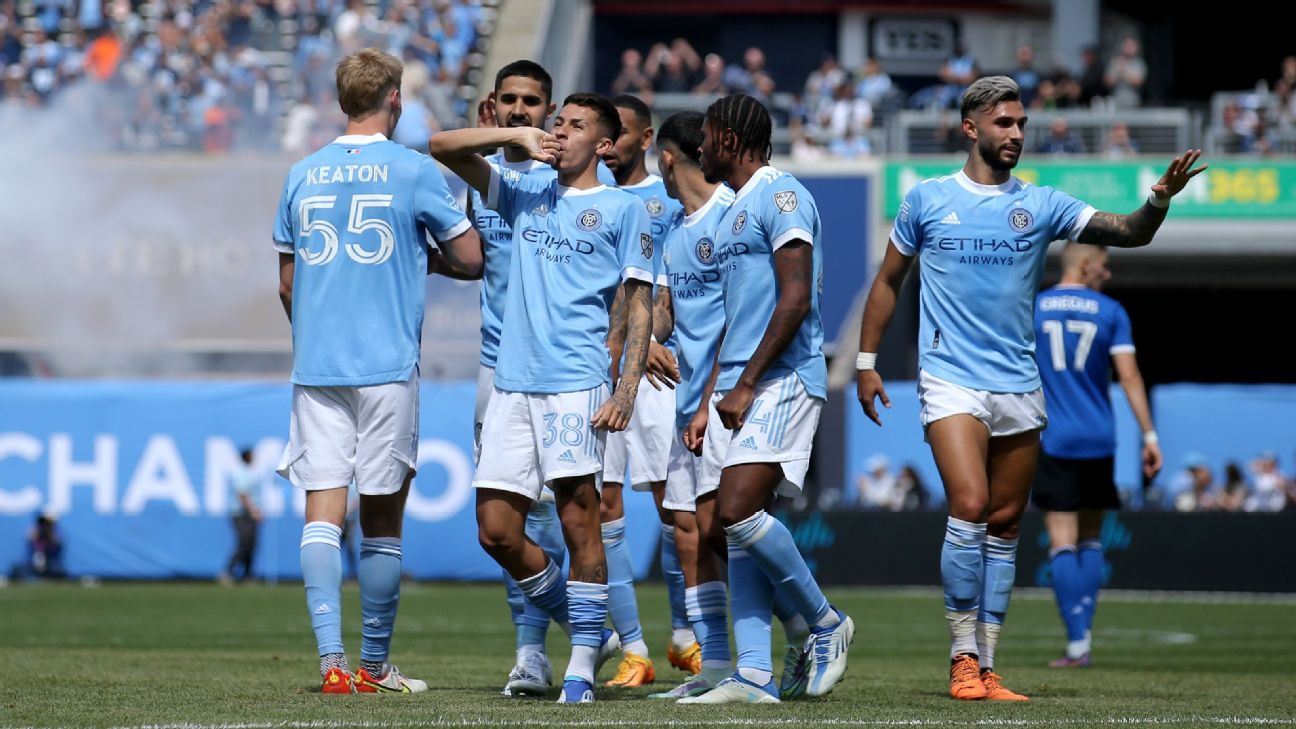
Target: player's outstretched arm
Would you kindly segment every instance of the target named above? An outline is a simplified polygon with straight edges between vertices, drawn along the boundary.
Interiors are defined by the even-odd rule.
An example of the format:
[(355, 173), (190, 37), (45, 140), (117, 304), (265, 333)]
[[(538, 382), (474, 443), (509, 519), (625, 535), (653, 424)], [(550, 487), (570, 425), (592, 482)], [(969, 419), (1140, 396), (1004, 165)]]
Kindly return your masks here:
[(879, 398), (885, 407), (890, 408), (891, 404), (884, 388), (882, 379), (875, 369), (875, 360), (883, 337), (893, 316), (901, 287), (914, 259), (901, 253), (893, 243), (889, 243), (884, 258), (869, 292), (861, 324), (860, 345), (861, 359), (857, 364), (857, 386), (858, 398), (867, 416), (878, 425), (882, 425), (874, 400)]
[(292, 299), (295, 265), (295, 253), (281, 253), (279, 255), (279, 295), (290, 324), (292, 320)]
[(640, 379), (643, 375), (652, 328), (652, 284), (636, 279), (627, 279), (623, 284), (626, 306), (626, 334), (624, 346), (624, 367), (613, 394), (597, 411), (592, 422), (592, 426), (614, 432), (624, 430), (629, 424)]
[(1139, 247), (1149, 244), (1167, 215), (1171, 198), (1184, 189), (1188, 181), (1206, 169), (1208, 165), (1192, 168), (1202, 154), (1201, 150), (1189, 150), (1185, 154), (1174, 159), (1156, 185), (1151, 188), (1151, 196), (1138, 210), (1127, 215), (1105, 212), (1095, 212), (1078, 238), (1078, 242), (1116, 247)]
[(1150, 479), (1156, 476), (1162, 468), (1163, 460), (1152, 418), (1145, 385), (1134, 352), (1123, 352), (1113, 355), (1112, 360), (1120, 383), (1126, 395), (1127, 400), (1143, 434), (1143, 443), (1141, 458), (1145, 476)]
[(510, 128), (469, 128), (446, 131), (434, 134), (429, 144), (430, 154), (484, 196), (488, 194), (491, 175), (491, 166), (479, 153), (505, 146), (515, 146), (526, 150), (532, 159), (551, 164), (560, 148), (555, 137), (541, 129), (529, 127)]
[(813, 265), (813, 252), (810, 243), (802, 240), (794, 240), (780, 247), (774, 254), (775, 273), (779, 295), (769, 322), (761, 340), (741, 374), (736, 385), (717, 404), (717, 411), (725, 428), (732, 429), (740, 428), (753, 401), (755, 387), (776, 358), (784, 351), (795, 335), (810, 310), (814, 282)]

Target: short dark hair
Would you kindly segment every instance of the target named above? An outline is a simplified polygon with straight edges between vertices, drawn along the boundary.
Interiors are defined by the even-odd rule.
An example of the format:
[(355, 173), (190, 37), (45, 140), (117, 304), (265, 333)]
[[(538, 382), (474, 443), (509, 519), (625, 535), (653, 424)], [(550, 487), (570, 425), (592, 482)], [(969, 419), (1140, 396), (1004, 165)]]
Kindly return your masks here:
[(616, 108), (608, 98), (600, 94), (594, 93), (580, 92), (569, 95), (563, 102), (563, 106), (570, 105), (575, 105), (594, 110), (598, 113), (600, 125), (609, 138), (614, 141), (620, 136), (622, 129), (620, 118)]
[(682, 111), (671, 115), (664, 120), (657, 132), (656, 138), (659, 146), (668, 143), (672, 144), (689, 160), (695, 165), (700, 165), (700, 149), (704, 138), (703, 125), (706, 119), (700, 111)]
[(740, 156), (749, 151), (757, 155), (763, 160), (768, 160), (772, 155), (772, 119), (767, 109), (755, 98), (745, 94), (734, 94), (720, 99), (712, 103), (706, 111), (706, 122), (716, 132), (722, 132), (726, 129), (733, 130), (738, 139)]
[(650, 127), (652, 123), (651, 112), (646, 103), (638, 97), (628, 94), (620, 94), (611, 99), (614, 106), (619, 109), (628, 109), (634, 112), (636, 120), (642, 127), (646, 128)]
[(496, 74), (494, 86), (494, 90), (498, 91), (506, 78), (515, 76), (534, 79), (540, 83), (542, 91), (547, 101), (552, 99), (552, 79), (549, 73), (539, 64), (531, 60), (521, 59), (505, 65)]

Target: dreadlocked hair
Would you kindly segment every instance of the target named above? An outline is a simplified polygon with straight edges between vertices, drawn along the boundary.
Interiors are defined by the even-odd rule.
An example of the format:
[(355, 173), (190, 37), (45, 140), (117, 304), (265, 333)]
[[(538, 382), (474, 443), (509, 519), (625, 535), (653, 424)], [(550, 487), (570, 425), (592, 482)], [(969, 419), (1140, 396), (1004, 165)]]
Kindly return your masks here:
[(772, 121), (768, 111), (757, 99), (745, 94), (734, 94), (720, 99), (711, 104), (706, 111), (706, 122), (715, 132), (720, 133), (727, 129), (731, 129), (738, 138), (738, 157), (750, 152), (766, 162), (772, 155)]

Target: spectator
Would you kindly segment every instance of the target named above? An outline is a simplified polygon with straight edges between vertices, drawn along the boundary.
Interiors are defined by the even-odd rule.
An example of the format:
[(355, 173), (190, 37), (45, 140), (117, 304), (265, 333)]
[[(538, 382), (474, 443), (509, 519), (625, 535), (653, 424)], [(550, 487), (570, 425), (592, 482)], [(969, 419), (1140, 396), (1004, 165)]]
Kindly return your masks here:
[(893, 87), (891, 78), (884, 70), (877, 58), (869, 57), (866, 61), (856, 92), (858, 96), (874, 107), (882, 106), (884, 101), (892, 93)]
[(644, 67), (645, 73), (651, 81), (653, 90), (662, 93), (687, 93), (692, 89), (702, 68), (702, 61), (698, 54), (686, 40), (677, 37), (669, 47), (660, 43), (653, 46)]
[(1181, 489), (1175, 498), (1174, 503), (1175, 510), (1182, 512), (1192, 512), (1213, 511), (1218, 509), (1218, 503), (1213, 492), (1214, 484), (1213, 473), (1201, 455), (1193, 453), (1187, 456), (1185, 462), (1185, 470), (1176, 480)]
[(848, 128), (843, 136), (833, 138), (829, 146), (829, 150), (832, 156), (839, 159), (852, 160), (872, 155), (872, 148), (869, 139), (852, 128)]
[(865, 462), (865, 473), (860, 476), (857, 484), (859, 505), (864, 508), (872, 510), (884, 510), (889, 509), (896, 485), (896, 477), (890, 471), (889, 459), (883, 453), (876, 453)]
[(694, 94), (713, 95), (724, 95), (728, 92), (724, 82), (725, 64), (719, 54), (711, 53), (704, 58), (703, 73), (703, 78), (693, 90)]
[(237, 471), (230, 477), (229, 484), (236, 501), (232, 510), (232, 520), (236, 535), (236, 547), (220, 577), (220, 582), (227, 585), (243, 581), (251, 577), (257, 542), (257, 529), (263, 518), (257, 500), (263, 476), (262, 472), (255, 467), (253, 450), (244, 448), (240, 455), (242, 463)]
[(1115, 122), (1110, 129), (1102, 151), (1103, 156), (1109, 159), (1121, 159), (1136, 156), (1138, 152), (1138, 148), (1131, 138), (1127, 124), (1123, 122)]
[(1265, 452), (1251, 463), (1251, 471), (1255, 491), (1245, 500), (1244, 509), (1249, 512), (1274, 512), (1283, 510), (1286, 504), (1288, 486), (1287, 480), (1278, 468), (1276, 455), (1270, 452)]
[(1085, 46), (1082, 52), (1082, 69), (1079, 81), (1079, 102), (1081, 106), (1092, 106), (1094, 99), (1106, 98), (1109, 92), (1101, 59), (1097, 46)]
[(1242, 511), (1249, 489), (1247, 482), (1241, 469), (1236, 462), (1231, 462), (1226, 465), (1225, 472), (1225, 483), (1223, 491), (1219, 499), (1220, 510), (1232, 512)]
[(1114, 103), (1119, 107), (1136, 107), (1142, 104), (1143, 86), (1146, 79), (1147, 69), (1145, 62), (1139, 54), (1139, 43), (1134, 37), (1128, 37), (1122, 41), (1120, 53), (1109, 62), (1104, 78), (1106, 85), (1109, 89)]
[(897, 479), (891, 506), (891, 511), (918, 511), (927, 510), (930, 496), (919, 474), (911, 464), (906, 464), (902, 468)]
[(1067, 120), (1063, 117), (1055, 117), (1051, 123), (1049, 136), (1042, 142), (1038, 151), (1045, 154), (1084, 154), (1086, 150), (1083, 144), (1069, 128)]
[(749, 47), (744, 53), (742, 65), (732, 64), (724, 71), (724, 84), (729, 94), (742, 93), (747, 94), (766, 103), (775, 89), (775, 83), (765, 70), (765, 57), (763, 51), (756, 47)]
[(10, 577), (16, 579), (66, 578), (67, 574), (63, 564), (64, 542), (58, 531), (56, 517), (50, 513), (42, 513), (37, 515), (35, 522), (27, 534), (25, 556), (24, 561), (16, 564), (12, 567)]
[(805, 83), (803, 94), (803, 102), (810, 108), (816, 108), (822, 104), (829, 103), (835, 98), (838, 87), (847, 79), (845, 71), (839, 66), (835, 57), (832, 53), (822, 53), (820, 66), (809, 74)]
[(643, 57), (639, 51), (631, 48), (623, 51), (621, 58), (621, 69), (609, 88), (612, 95), (627, 93), (641, 97), (646, 101), (650, 101), (652, 92), (652, 85), (650, 80), (643, 70)]
[(1023, 45), (1017, 49), (1017, 67), (1010, 75), (1018, 84), (1021, 101), (1025, 107), (1029, 107), (1033, 104), (1037, 95), (1041, 81), (1041, 75), (1033, 68), (1035, 53), (1031, 45)]
[(794, 118), (790, 123), (788, 129), (790, 140), (790, 154), (794, 161), (801, 162), (816, 162), (827, 158), (827, 151), (817, 143), (813, 136), (808, 132), (799, 118)]
[(966, 49), (964, 42), (960, 40), (955, 43), (954, 55), (945, 61), (938, 74), (945, 85), (944, 107), (948, 108), (957, 107), (961, 100), (962, 95), (971, 82), (981, 75), (979, 65), (974, 56)]
[(855, 85), (848, 80), (842, 82), (836, 87), (833, 98), (828, 107), (828, 130), (833, 139), (844, 138), (849, 132), (859, 137), (872, 125), (873, 111), (869, 102), (856, 96)]

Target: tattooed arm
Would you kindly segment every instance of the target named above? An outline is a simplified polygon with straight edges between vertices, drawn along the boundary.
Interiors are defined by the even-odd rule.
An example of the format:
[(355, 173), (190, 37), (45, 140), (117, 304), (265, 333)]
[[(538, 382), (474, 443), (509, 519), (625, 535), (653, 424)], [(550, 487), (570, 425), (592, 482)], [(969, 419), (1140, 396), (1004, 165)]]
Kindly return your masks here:
[(812, 289), (814, 285), (813, 266), (813, 252), (810, 244), (802, 240), (794, 240), (780, 247), (774, 254), (774, 264), (779, 296), (764, 335), (740, 376), (737, 384), (716, 406), (723, 425), (732, 430), (741, 426), (754, 398), (755, 387), (776, 358), (783, 352), (794, 337), (810, 310)]
[(1170, 199), (1184, 188), (1190, 179), (1206, 169), (1206, 165), (1193, 169), (1193, 165), (1201, 156), (1201, 150), (1190, 150), (1183, 155), (1174, 159), (1156, 185), (1152, 187), (1152, 195), (1165, 205), (1153, 205), (1150, 200), (1133, 213), (1126, 215), (1103, 212), (1096, 212), (1078, 237), (1078, 242), (1116, 247), (1139, 247), (1149, 244), (1168, 213)]
[(653, 336), (659, 344), (665, 342), (672, 336), (674, 325), (673, 304), (669, 287), (659, 285), (654, 298), (653, 315)]
[(601, 406), (592, 421), (593, 426), (615, 432), (622, 430), (629, 424), (638, 387), (644, 370), (652, 328), (652, 284), (635, 279), (627, 279), (621, 287), (625, 292), (626, 321), (624, 347), (625, 369), (616, 384), (616, 389), (612, 397)]
[(625, 284), (617, 287), (609, 316), (609, 327), (607, 339), (607, 345), (611, 358), (611, 377), (614, 387), (619, 380), (619, 370), (626, 337), (627, 321), (627, 311), (625, 297)]

